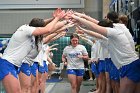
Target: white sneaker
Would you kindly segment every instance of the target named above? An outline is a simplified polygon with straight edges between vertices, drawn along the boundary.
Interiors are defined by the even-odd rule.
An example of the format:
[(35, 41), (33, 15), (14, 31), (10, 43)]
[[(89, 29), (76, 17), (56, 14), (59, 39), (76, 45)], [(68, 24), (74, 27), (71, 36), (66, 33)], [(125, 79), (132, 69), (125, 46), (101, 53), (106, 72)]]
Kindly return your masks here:
[(89, 81), (94, 79), (90, 78)]

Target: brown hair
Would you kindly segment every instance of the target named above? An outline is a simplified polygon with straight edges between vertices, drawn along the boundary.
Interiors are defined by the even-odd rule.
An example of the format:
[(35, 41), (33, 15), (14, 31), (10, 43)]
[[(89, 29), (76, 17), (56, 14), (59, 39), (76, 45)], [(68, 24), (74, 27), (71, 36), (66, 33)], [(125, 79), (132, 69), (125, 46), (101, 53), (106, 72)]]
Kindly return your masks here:
[[(77, 34), (73, 33), (70, 37), (70, 40), (73, 39), (74, 38), (78, 38), (79, 40), (79, 36)], [(71, 41), (70, 41), (70, 45), (71, 45)]]
[(128, 21), (128, 17), (125, 15), (120, 15), (119, 18), (119, 22), (125, 24), (127, 27)]
[[(29, 26), (36, 27), (44, 27), (45, 25), (45, 21), (43, 19), (39, 18), (34, 18), (30, 21)], [(39, 42), (40, 44), (43, 38), (43, 36), (41, 35), (37, 36), (35, 36), (35, 44), (38, 50), (40, 49), (38, 49), (39, 47), (38, 46)]]
[(119, 14), (117, 12), (113, 11), (112, 11), (107, 14), (107, 18), (113, 22), (114, 23), (119, 23), (119, 18), (118, 20)]
[(99, 21), (98, 25), (105, 27), (109, 27), (113, 28), (113, 22), (112, 21), (107, 19), (102, 19), (104, 20)]

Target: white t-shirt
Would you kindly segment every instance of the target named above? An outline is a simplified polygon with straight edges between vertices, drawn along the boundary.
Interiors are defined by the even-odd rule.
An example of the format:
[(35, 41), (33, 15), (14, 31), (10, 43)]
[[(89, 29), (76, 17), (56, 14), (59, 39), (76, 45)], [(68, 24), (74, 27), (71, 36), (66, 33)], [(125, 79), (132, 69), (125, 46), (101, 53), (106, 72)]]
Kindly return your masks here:
[(114, 24), (114, 28), (119, 30), (120, 28), (123, 32), (124, 30), (124, 32), (126, 36), (130, 42), (132, 48), (135, 50), (135, 43), (131, 34), (129, 31), (129, 29), (123, 24), (117, 23), (116, 25), (114, 22), (113, 26)]
[(98, 40), (97, 39), (91, 48), (91, 59), (99, 58), (99, 54), (100, 44)]
[(2, 57), (2, 53), (0, 53), (0, 59)]
[(32, 42), (33, 44), (32, 38), (32, 34), (35, 29), (35, 27), (31, 27), (28, 25), (22, 25), (22, 26), (17, 29), (17, 30), (13, 35), (10, 40), (10, 42), (9, 42), (7, 47), (4, 52), (2, 58), (7, 60), (11, 63), (19, 67), (21, 66), (22, 62), (22, 61), (27, 54), (31, 51), (32, 47)]
[(107, 59), (109, 55), (108, 54), (108, 42), (107, 38), (105, 39), (99, 39), (100, 45), (99, 56), (100, 60), (105, 60), (106, 57)]
[(134, 50), (131, 46), (130, 42), (126, 36), (126, 35), (122, 29), (109, 28), (105, 28), (107, 29), (107, 34), (109, 45), (109, 50), (111, 58), (113, 62), (118, 69), (123, 66), (129, 64), (134, 61), (138, 59), (138, 55), (136, 54)]
[(28, 55), (24, 58), (22, 62), (24, 63), (28, 63), (29, 65), (33, 65), (34, 61), (34, 60), (38, 54), (38, 51), (40, 51), (36, 49), (32, 49)]
[(39, 63), (40, 66), (44, 66), (43, 62), (46, 61), (48, 65), (47, 57), (48, 55), (46, 53), (47, 48), (48, 50), (48, 45), (47, 44), (43, 44), (41, 50), (40, 50), (38, 55), (37, 56), (34, 60), (34, 61)]
[(49, 56), (46, 52), (49, 48), (48, 44), (43, 44), (43, 48), (44, 52), (43, 56), (43, 60), (46, 61), (47, 66), (49, 63), (47, 59), (48, 55)]
[(87, 34), (85, 34), (86, 38), (92, 41), (95, 40), (97, 40), (97, 38), (89, 35)]
[(28, 54), (23, 60), (22, 62), (24, 63), (28, 63), (29, 65), (33, 65), (34, 61), (34, 60), (37, 56), (39, 52), (41, 49), (42, 44), (40, 43), (38, 43), (38, 50), (37, 47), (35, 45), (35, 38), (36, 37), (32, 36), (33, 38), (32, 39), (34, 43), (32, 45), (33, 48), (31, 50)]
[(78, 46), (74, 47), (70, 45), (68, 46), (66, 46), (63, 51), (63, 55), (65, 55), (67, 59), (68, 65), (67, 64), (67, 69), (84, 69), (84, 63), (83, 59), (76, 57), (79, 55), (88, 55), (88, 53), (85, 47), (86, 46), (80, 45), (76, 45)]

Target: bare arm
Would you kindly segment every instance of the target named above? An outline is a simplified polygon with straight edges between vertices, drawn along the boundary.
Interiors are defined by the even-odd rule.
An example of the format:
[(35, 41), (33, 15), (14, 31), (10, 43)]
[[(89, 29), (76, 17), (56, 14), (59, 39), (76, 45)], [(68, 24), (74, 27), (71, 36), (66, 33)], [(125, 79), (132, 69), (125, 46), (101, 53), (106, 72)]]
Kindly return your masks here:
[(55, 40), (58, 39), (63, 36), (65, 36), (66, 32), (62, 32), (60, 33), (48, 41), (51, 42)]
[(71, 26), (71, 25), (68, 24), (64, 26), (59, 29), (60, 30), (55, 31), (55, 33), (53, 33), (47, 36), (43, 39), (43, 42), (46, 43), (53, 41), (65, 35), (66, 31), (65, 33), (65, 29)]
[(50, 64), (54, 64), (51, 58), (50, 58), (48, 55), (47, 60)]
[(73, 18), (81, 23), (87, 27), (92, 30), (105, 36), (107, 36), (107, 29), (104, 27), (98, 25), (94, 23), (83, 18), (77, 17), (79, 16), (72, 15), (72, 19)]
[(57, 22), (55, 26), (54, 27), (55, 32), (56, 31), (63, 27), (63, 26), (67, 24), (67, 22), (68, 21), (65, 20)]
[(91, 36), (95, 37), (99, 39), (103, 39), (104, 36), (100, 34), (90, 30), (85, 29), (79, 26), (79, 30), (80, 29), (87, 34)]
[(92, 46), (93, 44), (93, 42), (85, 37), (84, 37), (80, 35), (78, 35), (80, 38), (88, 44)]
[(66, 30), (65, 32), (66, 29), (74, 26), (74, 24), (72, 23), (67, 23), (69, 24), (65, 25), (56, 31), (54, 31), (58, 34), (53, 37), (54, 38), (49, 39), (48, 43), (49, 42), (53, 41), (61, 37), (66, 35)]
[(52, 18), (44, 19), (45, 25), (46, 25), (51, 22), (54, 18), (53, 16)]
[[(75, 25), (72, 23), (67, 23), (69, 24), (65, 25), (57, 30), (58, 31), (54, 31), (56, 32), (49, 35), (46, 35), (44, 39), (43, 40), (44, 43), (47, 43), (57, 39), (64, 35), (65, 35), (65, 29), (70, 28), (68, 27), (73, 27)], [(56, 37), (57, 36), (59, 37)], [(54, 37), (55, 37), (55, 38), (54, 39)]]
[(89, 58), (89, 56), (87, 55), (78, 55), (78, 58), (83, 58), (81, 59), (88, 60)]
[(54, 31), (55, 30), (53, 30), (56, 23), (58, 22), (59, 18), (55, 17), (57, 18), (53, 18), (55, 19), (52, 21), (44, 27), (37, 27), (33, 33), (32, 34), (36, 36), (39, 35), (48, 34)]
[(53, 33), (43, 38), (43, 43), (48, 43), (51, 39), (57, 35), (57, 33)]
[(48, 47), (53, 48), (55, 46), (60, 45), (56, 43), (57, 44), (54, 44)]
[(85, 14), (76, 12), (77, 13), (73, 13), (76, 15), (87, 20), (92, 22), (96, 24), (98, 24), (99, 21)]
[(62, 62), (67, 62), (66, 57), (65, 55), (62, 55)]
[(60, 9), (58, 9), (54, 12), (57, 12), (54, 14), (56, 14), (55, 18), (49, 23), (44, 27), (37, 27), (32, 34), (36, 36), (39, 35), (41, 35), (51, 33), (55, 31), (55, 27), (56, 23), (59, 23), (57, 22), (65, 16), (65, 15), (64, 11), (60, 11)]
[(65, 55), (62, 55), (62, 61), (66, 67), (67, 64), (67, 60)]

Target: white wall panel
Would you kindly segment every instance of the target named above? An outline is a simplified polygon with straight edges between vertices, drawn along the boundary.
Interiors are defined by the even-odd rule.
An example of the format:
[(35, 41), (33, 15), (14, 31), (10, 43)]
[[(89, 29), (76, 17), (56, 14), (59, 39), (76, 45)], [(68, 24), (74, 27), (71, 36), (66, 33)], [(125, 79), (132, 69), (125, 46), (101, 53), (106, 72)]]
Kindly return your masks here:
[[(24, 24), (28, 24), (32, 18), (36, 17), (43, 18), (49, 18), (51, 17), (53, 12), (56, 9), (52, 9), (46, 8), (48, 9), (9, 9), (11, 10), (7, 9), (1, 9), (0, 12), (0, 35), (7, 34), (11, 34), (15, 32), (18, 27)], [(102, 6), (101, 8), (102, 4), (101, 1), (103, 0), (85, 0), (85, 8), (74, 8), (73, 10), (75, 11), (84, 12), (88, 15), (96, 19), (101, 20), (102, 18), (102, 10), (101, 12)], [(6, 0), (0, 0), (0, 4), (5, 2), (2, 1), (8, 1)], [(68, 1), (72, 1), (74, 0), (70, 0)], [(21, 1), (22, 1), (22, 0), (18, 0)], [(58, 1), (60, 0), (55, 0)], [(69, 0), (64, 0), (67, 1)], [(47, 1), (49, 0), (45, 0)], [(25, 1), (27, 0), (24, 0)], [(70, 31), (71, 33), (71, 30)]]
[(0, 9), (27, 9), (34, 8), (32, 9), (36, 8), (34, 9), (39, 8), (59, 8), (57, 7), (64, 8), (84, 8), (84, 0), (0, 0)]
[(0, 34), (11, 34), (15, 32), (18, 27), (22, 25), (27, 24), (30, 22), (32, 18), (36, 17), (41, 18), (45, 18), (43, 19), (48, 18), (50, 18), (52, 15), (53, 11), (49, 10), (45, 11), (46, 10), (40, 11), (42, 10), (35, 11), (31, 10), (33, 11), (27, 11), (23, 10), (25, 11), (21, 10), (22, 11), (16, 10), (18, 11), (0, 11)]

